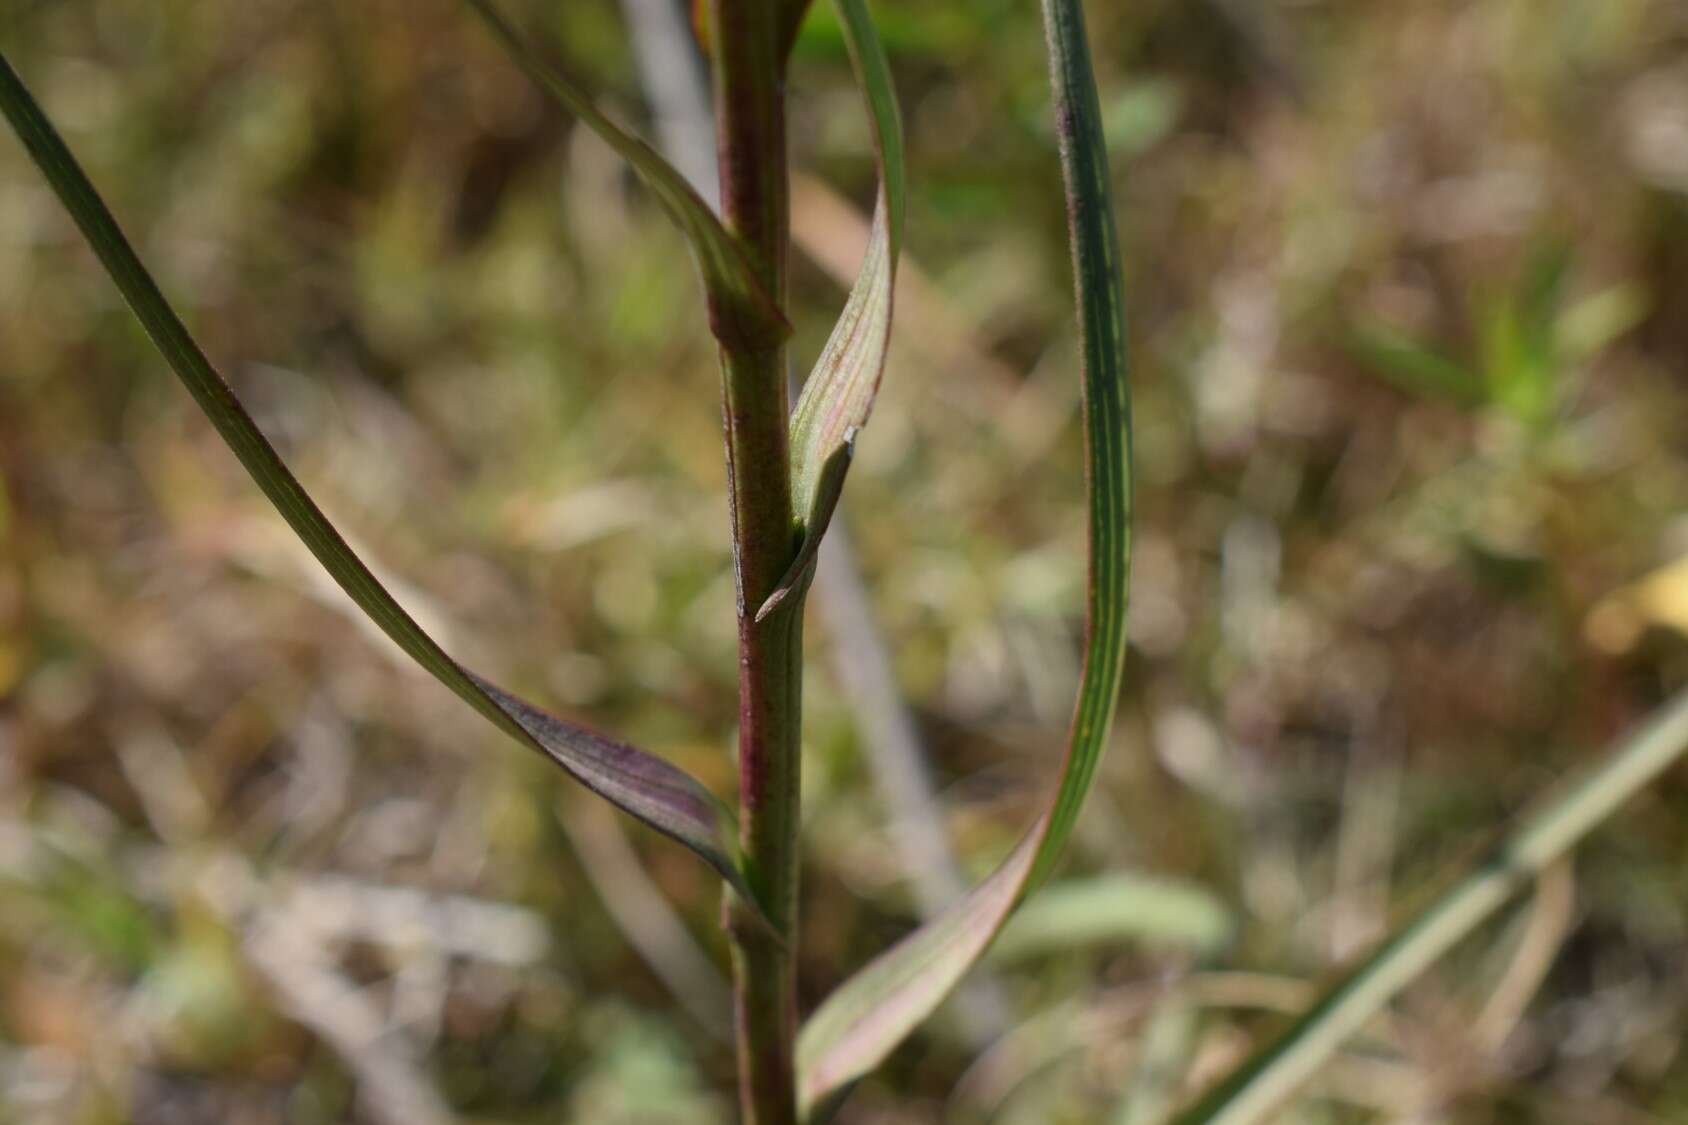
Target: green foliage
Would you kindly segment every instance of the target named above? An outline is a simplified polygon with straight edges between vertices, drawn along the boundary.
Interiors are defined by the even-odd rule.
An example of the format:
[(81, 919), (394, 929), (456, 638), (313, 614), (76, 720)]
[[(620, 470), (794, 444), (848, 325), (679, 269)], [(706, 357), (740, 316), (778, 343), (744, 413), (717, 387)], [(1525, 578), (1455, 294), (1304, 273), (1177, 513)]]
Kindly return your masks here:
[(1634, 290), (1623, 287), (1602, 291), (1568, 308), (1564, 290), (1574, 258), (1570, 245), (1548, 242), (1536, 248), (1513, 289), (1476, 309), (1478, 340), (1469, 366), (1382, 324), (1367, 325), (1354, 332), (1351, 345), (1370, 370), (1414, 396), (1444, 399), (1466, 410), (1488, 409), (1507, 417), (1533, 435), (1549, 431), (1564, 408), (1576, 368), (1631, 329), (1646, 311)]
[(1050, 0), (1044, 8), (1071, 229), (1074, 281), (1078, 305), (1090, 518), (1088, 529), (1091, 560), (1084, 667), (1059, 785), (1050, 807), (998, 869), (956, 905), (903, 940), (837, 989), (805, 1025), (799, 1040), (799, 1100), (804, 1116), (816, 1115), (884, 1057), (938, 1006), (986, 951), (1021, 901), (1046, 878), (1068, 840), (1109, 738), (1123, 670), (1130, 565), (1131, 458), (1122, 274), (1099, 106), (1081, 8), (1075, 0)]
[[(1072, 742), (1056, 801), (1001, 870), (929, 932), (908, 939), (843, 988), (818, 1014), (803, 1037), (799, 1097), (802, 1114), (879, 1060), (933, 1008), (982, 954), (1020, 900), (1045, 877), (1069, 834), (1108, 737), (1123, 665), (1129, 557), (1129, 420), (1124, 382), (1123, 298), (1100, 114), (1080, 9), (1062, 0), (1045, 9), (1072, 221), (1074, 266), (1080, 305), (1092, 518), (1091, 628)], [(554, 759), (597, 793), (694, 849), (747, 897), (752, 895), (726, 829), (731, 817), (701, 784), (662, 760), (549, 715), (460, 667), (400, 607), (323, 516), (172, 310), (74, 159), (7, 61), (0, 57), (0, 106), (166, 359), (265, 494), (352, 599), (411, 657), (493, 722)], [(883, 170), (869, 246), (860, 278), (792, 416), (792, 477), (803, 540), (791, 573), (757, 614), (758, 621), (805, 578), (837, 502), (855, 436), (867, 420), (885, 362), (906, 195), (901, 128), (887, 61), (862, 0), (840, 0), (843, 30), (870, 106)], [(485, 0), (469, 2), (524, 69), (632, 163), (691, 242), (703, 269), (717, 334), (726, 350), (763, 348), (783, 330), (784, 316), (769, 300), (742, 247), (670, 165), (597, 111), (581, 90), (539, 61)]]
[(1221, 952), (1236, 936), (1236, 922), (1230, 910), (1203, 887), (1160, 879), (1116, 874), (1053, 883), (1025, 903), (1003, 930), (992, 951), (994, 960), (1005, 961), (1112, 944), (1140, 943), (1153, 947), (1168, 947), (1208, 956)]
[(137, 257), (101, 199), (4, 56), (0, 54), (0, 106), (161, 353), (265, 495), (352, 600), (404, 652), (494, 724), (556, 762), (596, 793), (688, 846), (749, 897), (733, 844), (731, 812), (701, 784), (664, 760), (561, 719), (509, 693), (457, 664), (403, 609), (333, 527), (260, 431), (229, 385), (213, 367)]
[(1680, 695), (1604, 759), (1511, 829), (1482, 863), (1386, 938), (1290, 1026), (1243, 1062), (1200, 1101), (1176, 1118), (1177, 1125), (1249, 1125), (1262, 1121), (1416, 977), (1432, 966), (1550, 865), (1688, 752), (1688, 694)]
[[(1572, 744), (1653, 707), (1682, 672), (1680, 328), (1681, 162), (1660, 148), (1680, 86), (1640, 3), (1462, 10), (1094, 4), (1101, 133), (1113, 153), (1142, 358), (1143, 587), (1119, 753), (1099, 779), (1070, 747), (1061, 810), (1013, 849), (1023, 760), (1079, 680), (1085, 716), (1101, 714), (1108, 669), (1076, 667), (1085, 510), (1073, 485), (1109, 424), (1068, 373), (1051, 127), (1026, 4), (779, 4), (791, 71), (794, 166), (854, 173), (868, 142), (845, 62), (867, 92), (881, 182), (839, 176), (876, 214), (793, 223), (805, 253), (777, 302), (756, 278), (760, 262), (629, 129), (632, 52), (610, 2), (556, 7), (542, 21), (560, 49), (528, 41), (480, 0), (490, 39), (454, 12), (277, 4), (251, 10), (124, 3), (22, 6), (0, 33), (180, 304), (171, 312), (72, 164), (49, 169), (175, 367), (334, 574), (400, 644), (489, 720), (743, 881), (724, 744), (738, 719), (709, 366), (686, 248), (727, 350), (819, 342), (863, 236), (870, 250), (792, 420), (790, 567), (751, 624), (800, 605), (845, 487), (900, 687), (912, 693), (942, 794), (932, 816), (969, 856), (1010, 855), (952, 914), (919, 928), (854, 753), (874, 735), (834, 676), (807, 677), (805, 748), (803, 995), (866, 960), (805, 1029), (805, 1086), (818, 1111), (858, 1084), (859, 1115), (1021, 1122), (1163, 1122), (1246, 1036), (1264, 1038), (1183, 1120), (1258, 1121), (1320, 1074), (1291, 1115), (1312, 1122), (1470, 1102), (1473, 1115), (1675, 1118), (1682, 1104), (1678, 791), (1621, 817), (1612, 811), (1681, 753), (1682, 703), (1518, 824), (1452, 889), (1390, 932), (1391, 906), (1568, 761)], [(342, 948), (350, 994), (393, 1005), (387, 1044), (418, 1040), (452, 1110), (469, 1118), (724, 1121), (734, 1059), (663, 995), (713, 1028), (719, 885), (646, 833), (606, 866), (533, 757), (464, 755), (479, 743), (385, 647), (357, 644), (361, 611), (314, 580), (179, 414), (120, 306), (105, 298), (35, 175), (0, 160), (0, 901), (0, 1094), (44, 1090), (84, 1036), (97, 1089), (55, 1121), (137, 1120), (193, 1091), (220, 1120), (280, 1094), (298, 1120), (345, 1120), (369, 1084), (251, 979), (243, 918), (205, 919), (206, 847), (274, 861), (272, 893), (345, 865), (390, 884), (470, 882), (542, 919), (554, 948), (513, 968), (430, 948), (451, 926), (410, 930), (419, 957)], [(444, 652), (477, 652), (435, 623), (471, 615), (518, 681), (616, 725), (669, 762), (563, 722), (464, 672)], [(1549, 892), (1478, 953), (1456, 948), (1598, 824), (1609, 824), (1555, 940)], [(302, 494), (299, 479), (418, 583), (388, 594)], [(1070, 840), (1089, 870), (1179, 873), (1042, 880), (1092, 780), (1101, 806)], [(185, 780), (111, 755), (153, 727), (184, 737)], [(710, 989), (641, 965), (650, 938), (688, 943)], [(1330, 323), (1355, 361), (1403, 394), (1375, 394), (1331, 376)], [(182, 324), (212, 352), (276, 365), (227, 368), (285, 467)], [(1498, 998), (1524, 1011), (1504, 1053), (1476, 1032)], [(1096, 189), (1107, 165), (1092, 143), (1067, 152), (1069, 180)], [(949, 996), (975, 959), (1006, 1005)], [(41, 838), (94, 838), (75, 864), (42, 861)], [(617, 911), (667, 897), (683, 915), (658, 926)], [(185, 833), (158, 790), (202, 792)], [(1084, 326), (1117, 329), (1117, 306), (1086, 305)], [(47, 142), (15, 89), (7, 110)], [(1331, 990), (1310, 984), (1360, 950)], [(1575, 953), (1545, 975), (1570, 925)], [(583, 86), (622, 95), (608, 116)]]

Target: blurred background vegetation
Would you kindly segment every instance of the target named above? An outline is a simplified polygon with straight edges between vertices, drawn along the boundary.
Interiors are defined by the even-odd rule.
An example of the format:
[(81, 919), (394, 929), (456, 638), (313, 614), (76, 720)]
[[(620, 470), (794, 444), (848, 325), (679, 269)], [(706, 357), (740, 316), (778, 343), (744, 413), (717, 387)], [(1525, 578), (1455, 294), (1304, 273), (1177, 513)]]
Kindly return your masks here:
[[(1131, 662), (1119, 733), (1059, 888), (959, 1000), (856, 1093), (846, 1122), (1148, 1122), (1238, 1056), (1527, 801), (1688, 678), (1688, 12), (1684, 0), (1145, 0), (1090, 4), (1134, 313), (1140, 514)], [(259, 497), (145, 340), (13, 139), (0, 140), (0, 1122), (724, 1123), (732, 1119), (716, 881), (680, 850), (591, 806), (558, 772), (498, 737), (364, 625)], [(730, 795), (734, 644), (717, 372), (687, 251), (612, 154), (544, 101), (452, 1), (8, 0), (0, 37), (172, 296), (311, 490), (452, 650), (535, 698), (664, 753)], [(878, 8), (900, 81), (911, 154), (910, 265), (892, 363), (844, 505), (856, 560), (935, 795), (928, 812), (966, 875), (1003, 854), (1052, 776), (1076, 675), (1084, 555), (1072, 310), (1038, 14), (1030, 0), (885, 0)], [(1688, 780), (1678, 770), (1350, 1046), (1285, 1119), (1299, 1123), (1688, 1121)], [(811, 1003), (941, 897), (871, 766), (895, 709), (861, 649), (845, 579), (824, 576), (809, 642), (804, 988)], [(867, 124), (824, 2), (805, 29), (793, 72), (797, 353), (805, 364), (823, 340), (862, 242), (873, 172)], [(509, 4), (624, 119), (652, 122), (622, 7), (614, 0)]]

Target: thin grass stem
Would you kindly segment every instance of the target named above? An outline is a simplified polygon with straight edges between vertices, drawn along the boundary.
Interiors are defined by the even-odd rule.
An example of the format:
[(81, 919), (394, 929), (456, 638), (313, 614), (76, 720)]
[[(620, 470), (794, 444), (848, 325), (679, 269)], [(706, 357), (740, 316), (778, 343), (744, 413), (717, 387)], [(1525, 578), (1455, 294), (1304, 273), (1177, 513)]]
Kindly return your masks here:
[(1487, 859), (1399, 929), (1329, 991), (1293, 1025), (1248, 1060), (1224, 1082), (1177, 1119), (1177, 1125), (1246, 1125), (1263, 1120), (1322, 1066), (1348, 1038), (1360, 1030), (1403, 989), (1670, 766), (1688, 749), (1688, 691), (1683, 691), (1605, 759), (1521, 821), (1492, 850)]

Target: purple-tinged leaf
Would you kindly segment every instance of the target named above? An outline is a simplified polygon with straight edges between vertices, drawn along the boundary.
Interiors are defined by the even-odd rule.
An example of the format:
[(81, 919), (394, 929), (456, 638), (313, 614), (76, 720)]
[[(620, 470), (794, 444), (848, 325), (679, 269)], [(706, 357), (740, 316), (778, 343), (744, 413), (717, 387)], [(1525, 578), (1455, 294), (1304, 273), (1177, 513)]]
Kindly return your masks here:
[[(919, 928), (842, 985), (805, 1024), (798, 1043), (799, 1105), (806, 1118), (837, 1100), (853, 1082), (878, 1064), (943, 1001), (991, 944), (1017, 905), (1047, 877), (1070, 834), (1109, 736), (1124, 664), (1130, 556), (1131, 460), (1122, 281), (1099, 108), (1079, 0), (1043, 0), (1062, 164), (1066, 182), (1080, 330), (1089, 510), (1090, 573), (1084, 665), (1059, 786), (1048, 809), (999, 868), (957, 904)], [(861, 15), (860, 0), (839, 0), (844, 13)]]
[(738, 860), (733, 817), (725, 805), (696, 780), (662, 759), (559, 718), (492, 685), (455, 662), (388, 593), (330, 523), (268, 442), (222, 376), (216, 371), (139, 260), (113, 216), (4, 55), (0, 53), (0, 109), (76, 223), (153, 342), (260, 489), (352, 600), (411, 658), (502, 730), (558, 763), (576, 779), (621, 808), (693, 849), (746, 897), (750, 894)]

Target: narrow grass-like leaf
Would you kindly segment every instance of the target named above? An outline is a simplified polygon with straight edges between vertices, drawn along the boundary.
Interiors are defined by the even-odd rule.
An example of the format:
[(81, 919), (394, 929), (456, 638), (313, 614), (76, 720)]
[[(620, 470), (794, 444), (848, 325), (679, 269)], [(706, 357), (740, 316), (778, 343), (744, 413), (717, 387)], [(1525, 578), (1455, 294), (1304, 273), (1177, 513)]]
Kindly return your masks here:
[(630, 164), (687, 239), (698, 261), (708, 299), (711, 328), (719, 340), (737, 347), (754, 348), (776, 343), (790, 334), (790, 324), (761, 281), (759, 272), (744, 245), (725, 228), (718, 216), (678, 170), (649, 145), (600, 111), (587, 93), (555, 67), (544, 61), (488, 0), (465, 0), (516, 62), (532, 80), (590, 128)]
[(1066, 179), (1082, 346), (1084, 426), (1089, 498), (1090, 574), (1084, 666), (1059, 786), (1051, 804), (1000, 868), (951, 909), (920, 928), (841, 986), (803, 1027), (798, 1048), (800, 1106), (806, 1116), (831, 1103), (848, 1085), (874, 1067), (937, 1007), (987, 949), (1017, 905), (1045, 879), (1069, 837), (1109, 736), (1124, 662), (1130, 551), (1130, 439), (1122, 281), (1099, 108), (1079, 0), (1045, 0), (1044, 11), (1063, 171)]
[(1490, 853), (1489, 858), (1389, 937), (1286, 1030), (1243, 1063), (1199, 1102), (1176, 1119), (1177, 1125), (1251, 1125), (1267, 1118), (1351, 1036), (1360, 1030), (1404, 988), (1564, 854), (1688, 751), (1688, 692), (1683, 692), (1563, 793), (1523, 819)]
[(749, 893), (737, 859), (733, 816), (723, 803), (692, 777), (658, 757), (563, 720), (508, 693), (462, 667), (441, 649), (387, 592), (322, 513), (255, 424), (223, 377), (216, 371), (139, 260), (113, 216), (4, 55), (0, 53), (0, 108), (161, 353), (261, 490), (353, 601), (402, 649), (432, 675), (504, 731), (556, 761), (576, 779), (621, 808), (691, 848), (743, 893)]
[(802, 567), (794, 568), (761, 608), (759, 617), (786, 598), (812, 561), (835, 508), (854, 437), (867, 422), (882, 375), (889, 346), (896, 267), (901, 245), (906, 191), (906, 174), (901, 120), (887, 58), (864, 0), (835, 0), (847, 46), (868, 103), (881, 168), (875, 210), (863, 263), (841, 314), (803, 388), (793, 412), (790, 439), (792, 466), (793, 510), (803, 523)]
[(1483, 404), (1487, 392), (1480, 375), (1396, 330), (1380, 325), (1357, 328), (1349, 338), (1350, 349), (1372, 372), (1406, 392), (1420, 398), (1443, 398), (1465, 409), (1475, 409)]

